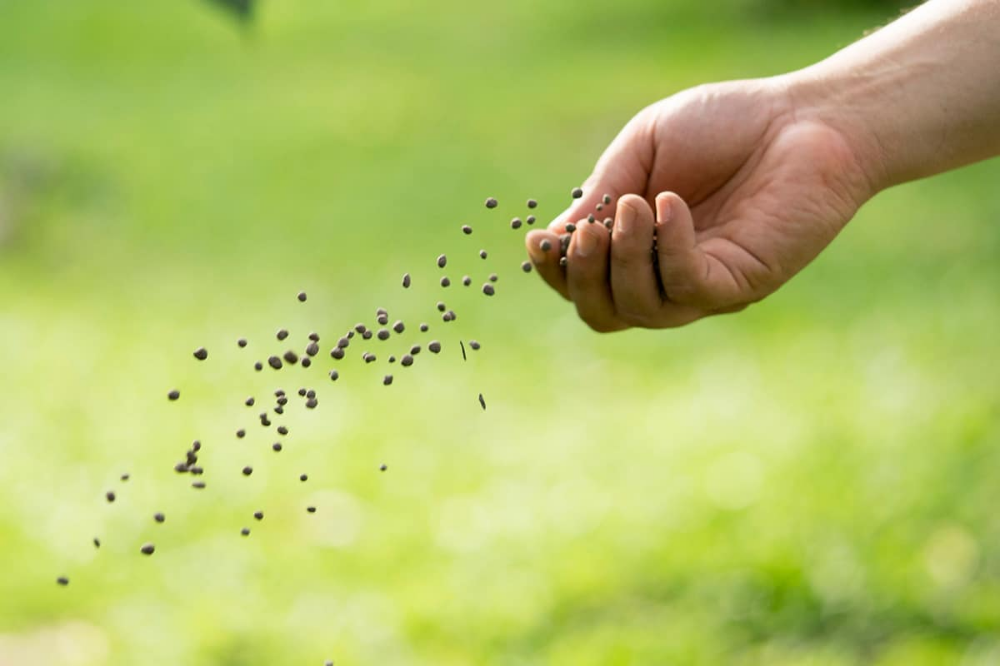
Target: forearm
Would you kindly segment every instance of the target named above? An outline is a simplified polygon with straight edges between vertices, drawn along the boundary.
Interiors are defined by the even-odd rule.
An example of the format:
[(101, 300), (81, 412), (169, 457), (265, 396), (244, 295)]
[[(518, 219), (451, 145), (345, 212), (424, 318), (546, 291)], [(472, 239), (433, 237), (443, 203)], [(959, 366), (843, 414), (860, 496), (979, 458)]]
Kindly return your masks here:
[(893, 185), (931, 175), (1000, 154), (1000, 0), (932, 0), (897, 21), (819, 63), (786, 77), (795, 112), (818, 120), (841, 131), (854, 148), (871, 184), (872, 193)]

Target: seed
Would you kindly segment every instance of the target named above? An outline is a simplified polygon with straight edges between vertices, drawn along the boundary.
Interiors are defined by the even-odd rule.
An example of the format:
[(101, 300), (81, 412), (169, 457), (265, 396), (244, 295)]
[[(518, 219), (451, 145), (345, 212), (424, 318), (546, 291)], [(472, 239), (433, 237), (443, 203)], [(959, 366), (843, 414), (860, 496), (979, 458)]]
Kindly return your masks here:
[(384, 376), (383, 383), (385, 386), (391, 385), (393, 381), (393, 376), (390, 374), (388, 374)]
[(481, 346), (479, 342), (475, 340), (470, 340), (469, 345), (471, 349), (476, 350), (480, 350)]
[(379, 307), (376, 311), (377, 316), (380, 315), (387, 315), (388, 313), (386, 309), (384, 308)]
[(405, 273), (402, 279), (402, 284), (403, 288), (409, 288), (411, 284), (411, 277), (409, 273)]
[(246, 433), (245, 429), (240, 429), (236, 431), (236, 434), (237, 438), (244, 438)]
[(238, 339), (237, 343), (240, 348), (244, 348), (247, 346), (248, 342), (245, 338), (242, 338)]
[(153, 515), (155, 522), (160, 523), (166, 522), (165, 521), (165, 516), (162, 512), (158, 512)]
[(259, 521), (263, 520), (265, 514), (261, 511), (259, 510), (254, 512), (254, 518)]
[(441, 286), (444, 287), (449, 287), (451, 283), (449, 278), (447, 276), (443, 276), (440, 281)]
[(442, 254), (438, 256), (437, 260), (437, 264), (439, 268), (443, 268), (446, 266), (447, 262), (447, 258), (445, 254)]
[(145, 543), (147, 544), (142, 545), (140, 549), (141, 553), (148, 556), (153, 554), (155, 552), (155, 548), (154, 544), (150, 543)]
[(441, 342), (434, 340), (428, 344), (428, 350), (435, 354), (439, 353), (441, 350)]
[(99, 538), (94, 536), (93, 541), (94, 547), (99, 549), (101, 546), (101, 542)]
[(254, 469), (250, 466), (244, 466), (242, 470), (243, 475), (248, 476), (252, 475)]
[(271, 425), (271, 421), (267, 418), (266, 417), (261, 419), (261, 425), (264, 427), (268, 427)]
[(388, 361), (390, 364), (395, 363), (396, 359), (397, 358), (393, 355), (391, 355), (388, 357)]
[(603, 210), (603, 204), (601, 203), (599, 203), (595, 205), (595, 210), (599, 212)]
[(576, 187), (571, 191), (571, 195), (573, 199), (578, 199), (582, 197), (583, 195), (583, 191), (580, 187)]
[(331, 380), (331, 381), (335, 381), (339, 378), (339, 374), (336, 370), (332, 370), (329, 372), (329, 376)]
[(371, 330), (367, 330), (362, 333), (362, 338), (365, 340), (369, 340), (372, 338), (373, 334)]
[(186, 464), (190, 466), (195, 465), (199, 459), (193, 450), (189, 450), (186, 454)]
[(603, 204), (610, 204), (612, 200), (612, 197), (608, 194), (604, 194), (602, 200)]
[[(300, 387), (297, 392), (300, 397), (305, 397), (308, 390), (304, 387)], [(284, 394), (283, 390), (281, 394)]]
[(250, 535), (251, 530), (247, 527), (243, 527), (241, 530), (241, 535), (245, 537)]
[(565, 225), (565, 228), (568, 233), (573, 233), (576, 229), (576, 225), (573, 223), (569, 223)]
[(446, 310), (446, 306), (444, 302), (439, 301), (436, 305), (438, 311), (443, 312)]
[(287, 329), (279, 329), (276, 334), (277, 340), (282, 341), (288, 337), (289, 333)]
[(467, 276), (463, 276), (462, 281), (463, 285), (467, 287), (471, 285), (471, 281), (472, 281), (470, 276), (466, 275)]
[(566, 255), (571, 241), (571, 234), (565, 233), (560, 235), (559, 239), (560, 241), (560, 255)]
[(530, 273), (532, 270), (532, 264), (528, 261), (524, 261), (521, 265), (522, 270), (526, 273)]
[(464, 234), (468, 235), (472, 234), (472, 228), (468, 225), (462, 225), (462, 230)]
[(201, 443), (199, 440), (195, 440), (192, 444), (192, 450), (193, 452), (197, 452), (201, 450)]
[[(283, 415), (284, 414), (284, 410), (283, 406), (279, 405), (274, 408), (274, 412), (279, 415)], [(309, 359), (303, 359), (305, 360), (303, 361), (307, 360)]]
[(307, 368), (311, 366), (312, 362), (312, 361), (309, 357), (305, 357), (301, 359), (301, 364), (303, 368)]
[(520, 218), (516, 217), (511, 220), (510, 224), (511, 228), (515, 230), (519, 229), (522, 225), (522, 221)]
[(528, 215), (525, 221), (528, 225), (533, 225), (536, 221), (536, 217), (533, 215)]
[(297, 295), (297, 297), (300, 302), (304, 302), (307, 300), (307, 296), (306, 292), (302, 291), (300, 291)]
[(314, 398), (307, 400), (306, 405), (307, 409), (315, 409), (318, 405), (318, 400)]
[(387, 470), (387, 465), (383, 463), (384, 464), (381, 464), (379, 469), (383, 472)]
[(498, 280), (498, 276), (496, 273), (492, 273), (491, 275), (490, 273), (489, 279), (491, 282), (495, 282)]
[(587, 218), (588, 223), (593, 224), (596, 220), (594, 214), (589, 214)]
[(377, 359), (376, 355), (368, 352), (365, 352), (362, 357), (365, 361), (366, 363), (370, 363), (376, 361)]
[(314, 341), (309, 344), (306, 349), (306, 354), (311, 357), (313, 357), (317, 355), (319, 351), (319, 345)]
[(482, 259), (486, 259), (488, 255), (486, 250), (482, 248), (479, 252), (479, 255)]
[(408, 354), (404, 354), (401, 358), (400, 362), (403, 367), (408, 367), (412, 365), (414, 360), (412, 355)]
[(68, 577), (64, 576), (60, 576), (55, 580), (57, 580), (57, 584), (61, 586), (68, 586), (70, 581)]
[(254, 365), (254, 369), (258, 372), (262, 370), (263, 366), (262, 362), (257, 361)]
[(308, 475), (304, 473), (302, 474), (300, 474), (299, 478), (300, 482), (306, 482), (308, 479)]
[(450, 311), (445, 313), (442, 316), (442, 320), (447, 323), (451, 321), (453, 317), (452, 318), (452, 314)]
[(288, 434), (288, 430), (286, 426), (282, 425), (277, 427), (277, 431), (280, 435), (284, 436)]
[(283, 406), (287, 404), (288, 402), (288, 398), (284, 395), (279, 396), (276, 401), (279, 406)]
[(112, 503), (115, 502), (116, 498), (116, 494), (112, 491), (107, 491), (105, 495), (106, 499), (108, 503)]
[(527, 206), (529, 209), (533, 209), (537, 207), (537, 201), (534, 199), (528, 199), (527, 202)]
[(467, 360), (467, 358), (464, 344), (460, 339), (460, 345), (463, 358), (463, 361)]
[(540, 249), (544, 252), (550, 251), (552, 246), (550, 241), (547, 239), (543, 239), (540, 244)]
[(312, 389), (310, 389), (306, 391), (306, 393), (305, 397), (310, 399), (316, 397), (316, 391)]
[(390, 333), (388, 329), (383, 329), (378, 330), (377, 336), (380, 341), (385, 341), (390, 337)]
[(420, 353), (421, 349), (420, 345), (413, 345), (410, 350), (410, 354), (412, 355), (416, 355)]
[(485, 204), (488, 209), (492, 209), (497, 207), (498, 203), (496, 199), (492, 197), (486, 198)]
[(495, 294), (495, 290), (492, 284), (485, 283), (482, 288), (483, 293), (488, 296), (492, 296)]
[(307, 510), (308, 513), (315, 513), (317, 509), (316, 508), (315, 506), (308, 506), (306, 510)]
[(404, 323), (400, 320), (395, 322), (392, 328), (398, 334), (404, 333), (405, 327)]
[(320, 338), (319, 334), (315, 332), (311, 332), (308, 336), (308, 339), (314, 342), (319, 342)]
[(199, 476), (203, 474), (204, 472), (203, 468), (199, 466), (192, 466), (189, 470), (192, 475)]
[(330, 356), (335, 359), (339, 360), (344, 358), (345, 353), (342, 347), (337, 347), (330, 351)]
[(486, 409), (486, 404), (483, 396), (481, 392), (478, 397), (480, 403), (484, 412)]
[(180, 395), (180, 391), (175, 389), (168, 392), (168, 399), (172, 401), (175, 401), (179, 399)]
[(297, 363), (299, 359), (297, 354), (293, 350), (289, 350), (284, 353), (283, 357), (286, 362), (293, 365)]
[(198, 360), (206, 360), (208, 356), (207, 350), (203, 347), (200, 347), (194, 351), (193, 356)]
[(421, 332), (427, 332), (429, 329), (429, 325), (426, 323), (421, 323), (419, 328)]
[(377, 316), (377, 320), (378, 324), (385, 326), (388, 322), (388, 317), (387, 313), (381, 313)]
[(281, 442), (276, 442), (272, 444), (272, 447), (273, 451), (277, 452), (281, 451), (283, 447)]
[(255, 402), (255, 398), (251, 396), (246, 398), (245, 403), (246, 407), (250, 407), (254, 406)]
[(560, 258), (559, 263), (560, 267), (566, 268), (567, 264), (567, 258), (564, 256)]
[(126, 473), (125, 473), (120, 476), (120, 480), (123, 482), (127, 482), (130, 478), (130, 474)]
[(273, 369), (278, 370), (282, 368), (282, 363), (281, 359), (277, 356), (272, 355), (268, 359), (268, 363)]
[(362, 323), (359, 323), (354, 326), (354, 330), (358, 333), (362, 333), (366, 330), (366, 326)]
[(198, 489), (203, 489), (206, 487), (206, 483), (203, 481), (197, 480), (199, 481), (195, 481), (191, 484), (193, 488)]
[(180, 462), (175, 464), (174, 468), (175, 472), (180, 473), (187, 473), (189, 468), (185, 462)]
[(613, 227), (613, 222), (614, 222), (613, 218), (609, 217), (608, 217), (604, 219), (603, 223), (605, 227), (610, 231)]

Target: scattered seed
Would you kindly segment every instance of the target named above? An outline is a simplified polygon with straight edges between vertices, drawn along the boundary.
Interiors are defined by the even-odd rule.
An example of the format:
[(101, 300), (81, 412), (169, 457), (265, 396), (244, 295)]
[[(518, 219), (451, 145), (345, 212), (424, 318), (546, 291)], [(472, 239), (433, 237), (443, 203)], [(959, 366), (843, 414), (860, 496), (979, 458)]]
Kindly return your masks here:
[(464, 344), (460, 339), (460, 344), (463, 360), (463, 361), (467, 360), (467, 358)]
[(471, 285), (472, 279), (471, 281), (471, 277), (466, 275), (465, 277), (464, 275), (462, 281), (463, 285), (467, 287)]
[(365, 340), (369, 340), (372, 338), (373, 334), (371, 330), (367, 330), (363, 333), (362, 334), (362, 338)]
[(311, 357), (313, 357), (317, 355), (319, 351), (319, 345), (314, 341), (307, 346), (306, 350), (306, 354)]
[(408, 367), (412, 365), (414, 360), (412, 355), (408, 354), (404, 354), (401, 358), (400, 362), (403, 367)]
[(174, 468), (175, 472), (180, 473), (187, 473), (189, 468), (184, 462), (180, 462), (175, 464)]
[(484, 412), (486, 409), (486, 404), (483, 396), (481, 392), (478, 397), (480, 403)]
[(315, 398), (317, 394), (315, 390), (311, 389), (310, 389), (306, 391), (305, 397), (308, 398)]
[(278, 397), (276, 401), (279, 406), (283, 406), (287, 404), (288, 402), (288, 398), (283, 394), (279, 397)]
[(488, 209), (492, 209), (497, 207), (498, 203), (496, 199), (492, 197), (486, 198), (485, 204)]
[(125, 473), (120, 476), (120, 480), (123, 482), (126, 482), (130, 480), (130, 475), (129, 473)]
[(277, 370), (281, 369), (283, 365), (281, 359), (277, 356), (272, 355), (268, 359), (268, 363), (273, 369)]
[(442, 320), (447, 323), (453, 320), (454, 320), (454, 314), (452, 311), (448, 311), (442, 315)]
[(510, 224), (511, 228), (515, 230), (519, 229), (522, 225), (522, 221), (520, 218), (516, 217), (511, 220)]
[(387, 386), (392, 384), (393, 380), (393, 376), (390, 374), (386, 374), (388, 375), (385, 375), (383, 380), (383, 384)]
[(286, 426), (282, 425), (277, 427), (277, 431), (280, 435), (285, 436), (287, 435), (289, 431), (288, 430)]
[(534, 199), (528, 199), (527, 202), (527, 206), (529, 209), (533, 209), (537, 207), (537, 201)]
[(207, 359), (208, 355), (208, 351), (204, 347), (200, 347), (193, 352), (193, 356), (198, 360), (202, 361)]
[(613, 222), (614, 222), (613, 218), (609, 217), (608, 217), (604, 219), (603, 223), (605, 227), (610, 231), (613, 227)]
[(337, 360), (343, 359), (345, 355), (344, 349), (340, 347), (335, 347), (330, 353), (331, 357)]
[(469, 345), (471, 349), (476, 350), (480, 350), (481, 346), (479, 342), (475, 340), (470, 340)]
[(377, 323), (384, 326), (388, 323), (388, 317), (387, 313), (380, 313), (377, 317)]
[(427, 332), (429, 329), (429, 325), (426, 323), (421, 323), (419, 328), (421, 332)]
[(483, 293), (488, 296), (492, 296), (495, 294), (495, 290), (492, 284), (486, 282), (482, 288)]
[(582, 197), (583, 195), (583, 191), (580, 187), (576, 187), (571, 191), (571, 195), (573, 199), (578, 199)]
[(155, 548), (154, 544), (150, 543), (145, 543), (147, 544), (142, 545), (140, 549), (141, 553), (148, 556), (153, 554), (155, 552)]
[(488, 255), (486, 250), (482, 248), (479, 252), (479, 254), (480, 258), (485, 259), (486, 259)]
[(92, 541), (94, 546), (94, 547), (99, 549), (101, 546), (101, 542), (99, 538), (98, 537), (94, 537)]
[(441, 286), (444, 287), (449, 287), (451, 283), (449, 278), (447, 276), (443, 276), (440, 281)]
[(599, 212), (603, 210), (603, 204), (601, 203), (599, 203), (595, 205), (595, 210)]
[(365, 361), (366, 363), (370, 363), (376, 361), (377, 359), (376, 355), (368, 352), (365, 352), (362, 357)]
[(560, 258), (559, 263), (560, 267), (566, 268), (567, 264), (567, 259), (565, 256)]
[(380, 465), (380, 471), (385, 472), (387, 469), (387, 465), (383, 463), (383, 464)]
[(293, 350), (289, 350), (284, 353), (283, 357), (286, 362), (292, 365), (296, 364), (299, 359), (297, 354)]
[(237, 438), (241, 438), (241, 439), (245, 437), (246, 432), (244, 429), (240, 429), (236, 431), (236, 434)]
[(315, 332), (311, 332), (308, 336), (308, 339), (314, 342), (319, 342), (320, 338), (319, 334)]
[(412, 355), (416, 355), (420, 353), (421, 349), (420, 345), (413, 345), (410, 350), (410, 354)]
[(289, 333), (287, 329), (279, 329), (276, 334), (277, 340), (282, 341), (288, 337)]
[(335, 370), (331, 370), (329, 373), (329, 376), (332, 381), (336, 381), (339, 377), (339, 373)]
[(551, 250), (552, 245), (549, 239), (543, 239), (540, 244), (540, 248), (543, 252), (547, 252)]
[(533, 225), (536, 221), (536, 217), (533, 215), (528, 215), (525, 221), (528, 225)]
[(278, 452), (282, 451), (283, 446), (281, 442), (276, 442), (272, 444), (272, 450), (276, 452)]
[(396, 362), (396, 358), (394, 355), (390, 355), (388, 358), (388, 362), (391, 364)]
[(409, 288), (411, 284), (411, 277), (409, 273), (405, 273), (402, 279), (402, 284), (403, 288)]
[[(304, 387), (300, 387), (297, 392), (300, 397), (305, 397), (307, 393), (307, 389)], [(282, 390), (282, 395), (284, 395), (284, 393)]]
[(160, 523), (166, 522), (165, 521), (165, 516), (162, 512), (158, 512), (153, 515), (155, 522)]
[(201, 450), (202, 446), (200, 441), (199, 440), (195, 440), (192, 444), (192, 450), (193, 452), (197, 452)]
[(250, 466), (244, 466), (242, 470), (243, 475), (248, 476), (252, 475), (254, 469)]
[(237, 342), (237, 343), (240, 348), (244, 348), (247, 346), (248, 342), (245, 338), (239, 338)]
[(116, 494), (112, 491), (107, 491), (105, 495), (106, 499), (108, 503), (112, 503), (115, 502), (116, 498)]
[(604, 194), (602, 200), (603, 204), (610, 204), (612, 200), (611, 196), (608, 194)]
[(300, 291), (297, 295), (297, 297), (300, 302), (304, 302), (307, 300), (307, 296), (306, 292), (302, 291)]
[(446, 266), (447, 262), (447, 258), (445, 254), (442, 254), (438, 256), (437, 260), (437, 264), (439, 268), (443, 268)]
[(284, 410), (283, 406), (279, 405), (274, 408), (274, 412), (279, 415), (283, 415), (284, 414)]
[(168, 399), (172, 401), (175, 401), (179, 399), (180, 395), (180, 391), (175, 389), (168, 392)]
[(376, 314), (377, 316), (382, 315), (387, 315), (388, 311), (384, 308), (379, 307), (378, 309), (377, 307)]
[(572, 237), (570, 233), (565, 233), (560, 235), (559, 239), (560, 241), (560, 254), (564, 256), (567, 254), (570, 243)]
[(526, 273), (530, 273), (532, 270), (532, 264), (528, 261), (524, 261), (521, 265), (522, 270)]
[(259, 511), (255, 511), (253, 515), (255, 519), (259, 521), (263, 520), (264, 516), (264, 514), (262, 511), (258, 510)]
[(436, 305), (438, 311), (443, 312), (446, 310), (446, 304), (443, 302), (439, 301)]
[(314, 398), (307, 400), (306, 405), (307, 409), (315, 409), (318, 405), (318, 400)]
[(203, 481), (197, 480), (199, 481), (195, 481), (191, 484), (193, 488), (198, 489), (202, 489), (206, 488), (206, 483)]
[(398, 319), (393, 325), (392, 329), (398, 334), (404, 333), (405, 327), (404, 322)]
[(365, 325), (363, 323), (359, 323), (354, 326), (354, 330), (358, 333), (364, 333), (365, 330), (367, 330)]
[(303, 358), (302, 357), (301, 364), (303, 368), (307, 368), (311, 366), (312, 362), (312, 361), (308, 356)]
[(463, 225), (462, 228), (463, 233), (467, 235), (471, 235), (473, 231), (471, 227), (468, 225)]
[(255, 398), (251, 396), (246, 398), (245, 403), (246, 407), (250, 407), (254, 406), (255, 402)]
[(308, 475), (304, 473), (302, 474), (300, 474), (299, 478), (300, 482), (306, 482), (308, 479)]
[(577, 226), (573, 223), (569, 223), (565, 225), (565, 228), (568, 233), (572, 233), (576, 230)]
[(201, 476), (204, 472), (203, 468), (199, 466), (191, 466), (189, 470), (190, 473), (195, 476)]
[(263, 366), (263, 365), (260, 361), (256, 361), (254, 365), (254, 369), (258, 372), (262, 370)]
[(317, 509), (316, 508), (315, 506), (308, 506), (306, 509), (308, 513), (315, 513)]
[(489, 277), (490, 282), (497, 282), (499, 276), (495, 273), (491, 273)]
[(434, 340), (428, 344), (428, 350), (435, 354), (439, 353), (441, 350), (441, 342)]
[(241, 530), (241, 535), (245, 537), (249, 536), (251, 531), (248, 527), (243, 527)]
[(380, 341), (385, 341), (390, 337), (390, 333), (388, 329), (382, 329), (378, 330), (377, 337)]
[(64, 576), (59, 576), (56, 580), (58, 585), (63, 586), (68, 586), (70, 581), (68, 577)]

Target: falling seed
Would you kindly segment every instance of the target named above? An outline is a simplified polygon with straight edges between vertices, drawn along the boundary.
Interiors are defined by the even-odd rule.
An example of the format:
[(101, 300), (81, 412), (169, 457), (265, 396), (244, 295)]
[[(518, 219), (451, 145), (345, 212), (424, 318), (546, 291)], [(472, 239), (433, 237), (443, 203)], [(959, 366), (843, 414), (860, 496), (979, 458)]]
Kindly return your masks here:
[(467, 360), (467, 358), (464, 344), (460, 339), (460, 344), (463, 360), (463, 361)]
[(498, 203), (496, 199), (492, 197), (488, 197), (485, 202), (485, 206), (489, 209), (497, 208)]
[(560, 267), (566, 268), (567, 264), (567, 258), (564, 256), (560, 258), (559, 263)]
[(476, 350), (480, 350), (481, 346), (479, 342), (475, 340), (470, 340), (469, 345), (471, 349)]
[(498, 280), (498, 276), (496, 273), (492, 273), (491, 275), (490, 273), (489, 279), (491, 282), (495, 282)]
[(547, 252), (551, 250), (552, 245), (549, 239), (543, 239), (540, 244), (540, 248), (543, 252)]
[(317, 394), (315, 390), (314, 389), (310, 389), (306, 391), (305, 397), (308, 398), (315, 398)]
[(300, 291), (297, 295), (297, 297), (300, 302), (304, 302), (307, 300), (307, 296), (306, 292), (302, 291)]
[(480, 258), (485, 260), (486, 259), (488, 255), (486, 250), (482, 248), (479, 252), (479, 254)]
[(308, 513), (315, 513), (317, 509), (316, 508), (315, 506), (308, 506), (306, 509)]
[(192, 443), (192, 450), (193, 452), (197, 452), (201, 450), (202, 446), (200, 441), (195, 439)]
[(447, 258), (445, 254), (442, 254), (438, 256), (437, 260), (437, 264), (439, 268), (443, 268), (446, 266), (447, 262)]
[(435, 354), (439, 353), (441, 350), (441, 344), (438, 340), (434, 340), (428, 344), (428, 350)]
[(515, 230), (519, 229), (522, 225), (522, 221), (520, 218), (516, 217), (511, 220), (510, 224), (511, 228)]
[(527, 225), (533, 225), (536, 221), (536, 217), (533, 215), (528, 215), (525, 221)]
[(315, 342), (311, 342), (306, 349), (306, 354), (311, 357), (316, 356), (319, 352), (319, 345)]
[(421, 332), (427, 332), (429, 329), (429, 325), (426, 323), (421, 323), (419, 328)]
[(307, 409), (315, 409), (318, 405), (318, 400), (314, 398), (307, 400), (306, 405)]
[(300, 482), (306, 482), (308, 479), (308, 475), (304, 473), (302, 474), (300, 474), (299, 478)]
[(276, 442), (272, 444), (272, 450), (276, 452), (278, 452), (282, 451), (283, 446), (281, 442)]
[(410, 350), (410, 354), (412, 355), (416, 355), (420, 353), (421, 349), (420, 345), (413, 345)]
[(320, 338), (319, 334), (315, 332), (311, 332), (308, 336), (308, 339), (314, 342), (319, 342)]
[(576, 187), (571, 191), (571, 195), (573, 199), (578, 199), (582, 197), (583, 195), (583, 191), (580, 187)]
[(594, 214), (589, 214), (587, 218), (588, 223), (593, 224), (596, 220)]
[(404, 333), (405, 327), (404, 323), (400, 320), (394, 323), (392, 329), (398, 334)]
[(368, 352), (365, 352), (362, 356), (366, 363), (370, 363), (376, 361), (377, 359), (376, 355)]
[(276, 334), (277, 340), (282, 341), (288, 337), (289, 333), (287, 329), (279, 329)]
[(492, 296), (495, 294), (495, 290), (492, 284), (487, 283), (483, 285), (482, 290), (483, 293), (488, 296)]
[[(286, 392), (282, 389), (279, 388), (274, 391), (274, 396), (279, 399), (286, 396)], [(299, 390), (303, 390), (305, 389), (301, 389)]]
[(478, 397), (480, 403), (484, 412), (486, 409), (486, 404), (483, 396), (481, 392)]
[(337, 370), (332, 370), (329, 372), (329, 376), (332, 381), (336, 381), (339, 377), (339, 374)]
[[(300, 387), (297, 392), (300, 397), (305, 397), (307, 393), (307, 389), (304, 387)], [(284, 393), (282, 390), (282, 395), (284, 395)]]
[(242, 474), (246, 476), (250, 476), (253, 472), (253, 468), (250, 466), (244, 466), (242, 470)]
[(385, 472), (387, 469), (387, 465), (383, 463), (383, 464), (380, 465), (380, 471)]
[(278, 370), (282, 368), (283, 364), (281, 359), (277, 356), (272, 355), (268, 359), (268, 363), (273, 369)]
[(303, 368), (307, 368), (311, 366), (312, 362), (312, 361), (308, 356), (301, 359), (301, 365)]
[(338, 360), (343, 359), (345, 355), (344, 349), (340, 347), (335, 347), (330, 353), (331, 357)]
[(240, 429), (236, 431), (236, 434), (237, 438), (241, 438), (241, 439), (245, 437), (246, 432), (244, 429)]
[(391, 385), (393, 381), (393, 376), (390, 374), (388, 374), (384, 376), (383, 383), (385, 386)]
[(250, 407), (254, 406), (255, 402), (255, 398), (251, 396), (246, 398), (245, 403), (246, 407)]
[(165, 515), (161, 512), (158, 512), (153, 515), (155, 522), (160, 523), (164, 523), (165, 521)]
[(284, 353), (283, 357), (286, 362), (292, 365), (296, 364), (299, 361), (298, 356), (293, 350), (288, 350)]
[(240, 348), (244, 348), (247, 346), (248, 342), (245, 338), (242, 338), (238, 339), (237, 343)]
[(442, 315), (442, 320), (447, 323), (448, 322), (452, 321), (453, 317), (451, 311), (448, 311)]
[(362, 333), (362, 338), (365, 340), (369, 340), (373, 337), (373, 333), (371, 330), (367, 330)]
[(179, 399), (180, 395), (180, 391), (175, 389), (168, 392), (168, 399), (172, 401), (175, 401)]
[(388, 317), (387, 313), (380, 313), (376, 318), (377, 323), (384, 326), (388, 323)]
[(175, 472), (180, 473), (187, 473), (189, 468), (184, 462), (180, 462), (175, 464), (174, 468)]
[(259, 511), (255, 511), (253, 515), (255, 519), (259, 521), (263, 520), (264, 516), (264, 514), (262, 511), (258, 510)]
[(402, 284), (403, 288), (409, 288), (411, 284), (411, 277), (409, 273), (405, 273), (402, 279)]
[(463, 233), (467, 235), (471, 235), (473, 231), (471, 227), (468, 225), (463, 225), (462, 228)]
[(521, 265), (522, 270), (526, 273), (530, 273), (532, 270), (532, 264), (528, 261), (524, 261)]
[(366, 326), (362, 323), (359, 323), (354, 326), (354, 330), (358, 333), (362, 333), (366, 330)]
[(142, 545), (140, 549), (141, 553), (148, 556), (153, 554), (155, 552), (155, 548), (154, 544), (150, 543), (145, 543), (147, 544)]
[(527, 202), (527, 206), (529, 209), (533, 209), (537, 207), (537, 201), (534, 199), (528, 199)]
[(401, 358), (400, 362), (403, 367), (408, 367), (412, 365), (414, 360), (412, 355), (408, 354), (404, 354)]
[(198, 489), (203, 489), (206, 487), (206, 483), (203, 481), (197, 480), (199, 481), (195, 481), (191, 484), (193, 488)]
[(122, 482), (126, 482), (130, 480), (130, 475), (129, 473), (125, 473), (121, 475), (120, 474), (120, 479)]
[(608, 194), (604, 194), (602, 200), (603, 204), (610, 204), (612, 200), (612, 197)]
[(277, 427), (277, 431), (280, 435), (284, 436), (288, 434), (288, 430), (286, 426), (282, 425)]
[(384, 315), (388, 315), (388, 311), (384, 308), (380, 307), (376, 309), (376, 314), (377, 316)]
[(438, 311), (443, 312), (446, 310), (446, 304), (443, 302), (439, 301), (436, 305)]
[(116, 494), (112, 491), (107, 491), (105, 495), (106, 499), (108, 503), (112, 503), (115, 502), (116, 498)]
[(378, 330), (377, 337), (380, 341), (384, 341), (389, 339), (390, 333), (388, 329), (383, 329)]
[(282, 406), (287, 405), (288, 401), (288, 397), (283, 394), (277, 398), (276, 403), (280, 406)]
[(392, 364), (396, 362), (396, 358), (394, 355), (390, 355), (388, 358), (388, 363)]
[(208, 355), (208, 351), (204, 347), (200, 347), (193, 352), (193, 356), (198, 360), (202, 361), (207, 359)]
[(573, 233), (576, 229), (576, 225), (573, 223), (569, 223), (565, 225), (565, 228), (568, 233)]
[(443, 287), (449, 287), (451, 283), (449, 278), (447, 276), (443, 276), (440, 281), (440, 285)]
[(70, 581), (68, 577), (64, 576), (59, 576), (56, 580), (58, 585), (63, 586), (68, 586)]
[(467, 287), (471, 285), (471, 281), (472, 281), (470, 276), (466, 275), (467, 276), (463, 276), (462, 281), (463, 285)]
[(254, 369), (258, 372), (262, 370), (263, 366), (263, 365), (260, 361), (256, 361), (254, 365)]
[(249, 536), (251, 531), (248, 527), (243, 527), (241, 530), (241, 535), (245, 537)]
[(98, 537), (94, 537), (92, 541), (94, 546), (94, 547), (99, 549), (101, 546), (101, 542), (99, 538)]
[(204, 469), (199, 466), (193, 466), (188, 470), (192, 475), (199, 476), (204, 473)]

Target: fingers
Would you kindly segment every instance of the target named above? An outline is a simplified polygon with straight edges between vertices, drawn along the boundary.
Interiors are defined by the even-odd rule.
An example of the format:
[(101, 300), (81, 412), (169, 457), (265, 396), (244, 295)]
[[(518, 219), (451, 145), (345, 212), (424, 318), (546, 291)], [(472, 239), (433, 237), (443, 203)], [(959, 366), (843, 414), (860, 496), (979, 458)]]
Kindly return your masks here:
[(583, 222), (572, 235), (567, 255), (566, 275), (569, 295), (576, 306), (579, 316), (594, 330), (600, 332), (611, 332), (628, 327), (617, 316), (609, 282), (609, 235), (607, 229), (601, 224)]
[(614, 303), (619, 318), (633, 325), (642, 326), (652, 325), (662, 306), (659, 284), (653, 261), (654, 229), (655, 222), (653, 211), (644, 199), (635, 195), (627, 195), (619, 200), (612, 236), (610, 262), (610, 280)]
[(525, 240), (526, 247), (530, 258), (539, 275), (544, 279), (547, 284), (568, 300), (570, 296), (567, 285), (566, 273), (559, 265), (560, 259), (559, 236), (551, 231), (538, 229), (528, 233)]

